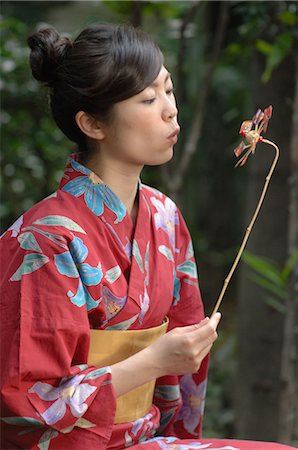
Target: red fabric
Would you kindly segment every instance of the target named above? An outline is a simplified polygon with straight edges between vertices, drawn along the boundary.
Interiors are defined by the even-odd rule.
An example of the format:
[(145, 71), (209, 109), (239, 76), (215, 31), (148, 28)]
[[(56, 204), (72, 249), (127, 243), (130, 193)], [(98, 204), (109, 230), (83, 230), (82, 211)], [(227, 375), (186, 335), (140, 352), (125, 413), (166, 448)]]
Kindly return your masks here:
[(161, 441), (153, 442), (148, 442), (142, 445), (133, 446), (132, 449), (137, 450), (155, 450), (159, 449), (186, 450), (194, 449), (227, 450), (289, 450), (295, 448), (290, 446), (272, 442), (254, 441), (223, 439), (200, 439), (195, 442), (192, 440), (180, 440), (178, 439), (172, 442), (167, 442), (167, 438), (162, 438)]
[[(1, 238), (2, 275), (1, 286), (1, 342), (2, 448), (53, 449), (122, 449), (151, 439), (155, 434), (195, 439), (200, 438), (204, 405), (208, 360), (204, 361), (198, 373), (180, 377), (170, 376), (157, 380), (153, 406), (147, 415), (131, 423), (113, 425), (115, 412), (115, 396), (109, 367), (97, 368), (87, 365), (90, 328), (109, 329), (138, 329), (159, 325), (165, 316), (169, 316), (170, 328), (199, 322), (204, 316), (190, 236), (181, 214), (172, 201), (159, 192), (139, 183), (139, 210), (135, 228), (124, 206), (110, 189), (95, 175), (72, 158), (67, 166), (58, 191), (29, 210)], [(147, 443), (147, 448), (191, 448), (170, 443), (167, 447), (166, 439)]]

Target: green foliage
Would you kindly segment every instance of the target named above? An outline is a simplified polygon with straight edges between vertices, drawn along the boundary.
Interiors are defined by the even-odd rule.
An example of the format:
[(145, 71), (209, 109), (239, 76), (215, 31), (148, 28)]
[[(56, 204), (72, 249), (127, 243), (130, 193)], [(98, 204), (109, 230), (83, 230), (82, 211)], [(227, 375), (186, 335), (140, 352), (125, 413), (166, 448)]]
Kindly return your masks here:
[(1, 59), (0, 66), (2, 75), (1, 82), (2, 113), (1, 122), (2, 151), (1, 156), (2, 174), (2, 193), (5, 188), (5, 196), (2, 200), (0, 213), (2, 230), (6, 229), (20, 214), (39, 200), (45, 197), (55, 190), (66, 161), (66, 156), (69, 152), (66, 148), (66, 140), (51, 119), (47, 106), (46, 92), (32, 78), (29, 67), (28, 60), (29, 51), (26, 42), (26, 38), (29, 33), (27, 26), (23, 23), (13, 18), (3, 17), (1, 24)]
[(248, 54), (256, 50), (265, 56), (265, 66), (262, 78), (262, 82), (267, 83), (272, 75), (272, 73), (297, 45), (298, 35), (298, 30), (297, 26), (298, 20), (298, 5), (296, 1), (281, 1), (279, 2), (233, 2), (235, 12), (240, 15), (242, 19), (238, 27), (239, 37), (232, 43), (228, 47), (229, 54), (241, 58), (241, 52)]
[(289, 33), (283, 33), (277, 36), (272, 44), (264, 40), (260, 39), (256, 40), (256, 48), (267, 57), (266, 60), (266, 67), (264, 72), (262, 76), (262, 81), (265, 82), (269, 81), (273, 71), (283, 60), (289, 53), (293, 46), (294, 39), (292, 35), (288, 32)]
[[(263, 299), (267, 304), (281, 313), (285, 313), (285, 301), (288, 294), (288, 289), (290, 280), (294, 266), (298, 263), (298, 250), (297, 249), (282, 268), (280, 268), (273, 262), (268, 261), (247, 251), (244, 252), (243, 259), (245, 262), (255, 273), (251, 275), (251, 279), (263, 288), (264, 288), (268, 295)], [(298, 294), (292, 300), (298, 302)]]
[(159, 14), (165, 15), (168, 19), (169, 18), (176, 16), (180, 9), (185, 7), (185, 2), (179, 1), (174, 3), (169, 1), (145, 1), (147, 0), (139, 1), (132, 0), (126, 1), (103, 0), (103, 4), (115, 13), (120, 14), (124, 17), (131, 16), (133, 10), (136, 6), (140, 6), (142, 11), (142, 16), (147, 16)]

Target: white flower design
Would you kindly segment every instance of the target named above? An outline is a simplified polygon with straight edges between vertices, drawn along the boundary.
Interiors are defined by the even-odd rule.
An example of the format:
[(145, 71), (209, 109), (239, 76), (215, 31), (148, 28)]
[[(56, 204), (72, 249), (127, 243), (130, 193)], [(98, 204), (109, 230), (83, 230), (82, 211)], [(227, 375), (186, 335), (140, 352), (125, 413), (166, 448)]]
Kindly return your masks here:
[(82, 417), (88, 407), (85, 401), (97, 388), (86, 383), (80, 383), (86, 375), (77, 375), (75, 376), (62, 379), (58, 387), (54, 387), (47, 383), (37, 382), (29, 389), (28, 393), (36, 393), (42, 400), (49, 401), (56, 401), (47, 409), (41, 415), (47, 424), (51, 425), (57, 422), (63, 418), (66, 412), (68, 405), (73, 416), (78, 417)]

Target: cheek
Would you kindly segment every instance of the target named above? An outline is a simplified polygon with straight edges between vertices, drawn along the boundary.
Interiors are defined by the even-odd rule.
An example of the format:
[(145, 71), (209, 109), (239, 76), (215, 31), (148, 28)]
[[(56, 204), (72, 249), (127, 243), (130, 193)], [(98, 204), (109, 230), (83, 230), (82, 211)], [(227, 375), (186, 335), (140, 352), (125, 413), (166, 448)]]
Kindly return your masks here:
[(153, 118), (147, 115), (141, 117), (137, 117), (133, 120), (129, 121), (126, 125), (122, 127), (123, 133), (130, 137), (130, 139), (134, 141), (136, 140), (138, 141), (144, 139), (148, 140), (148, 138), (153, 139), (158, 135), (157, 130), (158, 132), (158, 124), (151, 119)]

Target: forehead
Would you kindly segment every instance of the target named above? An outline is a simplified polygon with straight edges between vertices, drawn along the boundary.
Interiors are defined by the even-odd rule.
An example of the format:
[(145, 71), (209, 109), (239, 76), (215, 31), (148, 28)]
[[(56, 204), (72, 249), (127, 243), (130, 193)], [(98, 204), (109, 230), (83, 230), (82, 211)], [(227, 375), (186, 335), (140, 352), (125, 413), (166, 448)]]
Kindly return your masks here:
[(163, 65), (158, 75), (154, 81), (149, 85), (152, 87), (157, 87), (166, 83), (171, 77), (170, 73), (168, 71), (165, 67)]
[(140, 97), (145, 90), (151, 88), (162, 88), (167, 82), (171, 77), (171, 76), (167, 69), (163, 66), (162, 66), (161, 70), (156, 78), (149, 86), (139, 93), (127, 99), (120, 102), (115, 103), (113, 106), (112, 111), (117, 114), (119, 111), (123, 112), (126, 108), (130, 108)]

